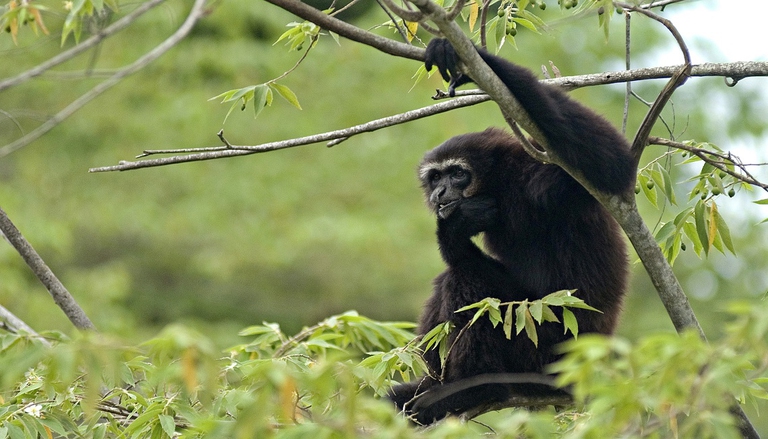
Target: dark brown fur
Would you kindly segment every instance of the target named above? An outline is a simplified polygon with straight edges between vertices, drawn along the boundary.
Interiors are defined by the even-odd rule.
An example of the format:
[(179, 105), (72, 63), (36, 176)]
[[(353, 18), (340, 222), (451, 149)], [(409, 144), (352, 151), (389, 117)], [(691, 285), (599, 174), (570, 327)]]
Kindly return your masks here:
[[(561, 289), (578, 289), (577, 296), (603, 313), (575, 310), (580, 332), (612, 333), (617, 325), (628, 276), (626, 248), (619, 227), (606, 210), (560, 167), (535, 161), (523, 149), (518, 140), (500, 130), (490, 129), (453, 138), (426, 154), (422, 163), (427, 164), (459, 159), (468, 164), (475, 185), (472, 195), (463, 199), (455, 212), (445, 219), (438, 218), (438, 239), (441, 253), (448, 268), (434, 280), (434, 292), (425, 305), (418, 331), (423, 335), (441, 322), (452, 321), (456, 327), (451, 342), (472, 316), (472, 312), (454, 313), (458, 308), (493, 296), (504, 301), (536, 300)], [(631, 190), (634, 180), (634, 167), (627, 142), (609, 123), (559, 90), (541, 85), (529, 71), (481, 50), (482, 57), (509, 88), (546, 137), (549, 149), (577, 168), (602, 192), (618, 194)], [(446, 383), (485, 373), (539, 373), (559, 357), (553, 347), (567, 339), (562, 324), (546, 323), (538, 329), (538, 348), (523, 334), (506, 339), (500, 327), (494, 328), (484, 317), (464, 332), (451, 351), (443, 373), (436, 349), (423, 354), (433, 376), (395, 387), (390, 396), (402, 408), (411, 413), (418, 422), (427, 423), (451, 413), (459, 413), (478, 405), (507, 397), (509, 389), (496, 386), (487, 386), (459, 394), (453, 400), (430, 407), (414, 406), (414, 396), (440, 383), (434, 379), (443, 375)], [(427, 49), (427, 64), (447, 65), (455, 55), (444, 40), (438, 40)], [(469, 238), (483, 231), (486, 253), (479, 249)], [(459, 85), (470, 80), (454, 74), (452, 84)], [(425, 179), (423, 184), (429, 198), (431, 184)]]

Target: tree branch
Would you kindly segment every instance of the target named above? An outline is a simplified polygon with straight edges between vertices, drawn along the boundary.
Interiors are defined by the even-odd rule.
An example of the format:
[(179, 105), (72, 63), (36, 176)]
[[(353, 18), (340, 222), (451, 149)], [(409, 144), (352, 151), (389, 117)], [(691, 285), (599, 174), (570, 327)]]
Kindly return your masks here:
[(187, 35), (197, 21), (204, 13), (205, 0), (196, 0), (189, 14), (177, 31), (149, 52), (128, 66), (120, 70), (108, 79), (94, 87), (89, 91), (75, 100), (40, 126), (17, 140), (0, 148), (0, 158), (5, 156), (27, 145), (52, 129), (92, 100), (121, 81), (126, 77), (140, 70), (158, 58), (173, 47)]
[[(118, 165), (93, 168), (88, 172), (121, 171), (238, 156), (289, 148), (321, 142), (328, 142), (347, 138), (360, 133), (369, 132), (456, 109), (474, 105), (491, 100), (481, 89), (456, 92), (460, 98), (452, 99), (450, 104), (441, 103), (348, 128), (300, 138), (252, 146), (209, 147), (147, 150), (136, 158), (159, 154), (193, 154), (181, 156), (139, 161), (120, 161)], [(668, 78), (681, 68), (679, 66), (660, 67), (601, 73), (546, 79), (542, 82), (568, 90), (591, 86), (652, 79)], [(691, 75), (700, 77), (713, 76), (768, 76), (768, 62), (738, 62), (734, 63), (710, 63), (693, 66)]]
[(454, 109), (477, 104), (489, 100), (488, 96), (467, 96), (389, 117), (376, 120), (348, 128), (305, 137), (253, 146), (244, 146), (226, 145), (221, 147), (163, 150), (147, 150), (140, 156), (186, 152), (193, 152), (194, 154), (133, 162), (127, 161), (122, 161), (117, 165), (89, 169), (89, 172), (121, 171), (195, 161), (215, 159), (266, 152), (322, 142), (336, 141), (345, 139), (357, 134), (375, 131), (379, 129), (427, 117)]
[(640, 13), (662, 24), (671, 32), (679, 46), (684, 59), (684, 64), (672, 76), (649, 109), (632, 143), (631, 149), (635, 159), (635, 163), (639, 163), (643, 151), (645, 147), (652, 128), (675, 90), (686, 82), (691, 72), (691, 65), (690, 54), (686, 44), (682, 36), (673, 24), (668, 20), (654, 13), (647, 9), (643, 9), (626, 3), (619, 2), (615, 2), (615, 4), (625, 9)]
[(72, 48), (57, 55), (31, 69), (21, 73), (13, 77), (0, 81), (0, 92), (6, 89), (13, 87), (42, 74), (46, 71), (75, 57), (76, 56), (99, 44), (103, 40), (129, 26), (142, 15), (161, 3), (166, 0), (149, 0), (138, 7), (133, 11), (81, 43), (76, 45)]
[[(648, 145), (659, 145), (684, 150), (690, 152), (698, 157), (703, 161), (710, 164), (717, 169), (722, 171), (743, 182), (760, 188), (768, 192), (768, 185), (757, 180), (746, 168), (747, 164), (742, 164), (738, 158), (730, 154), (724, 154), (688, 145), (684, 143), (653, 136), (648, 138)], [(732, 170), (727, 167), (729, 163), (743, 171), (740, 173)]]
[(420, 61), (424, 60), (424, 49), (395, 41), (389, 38), (379, 36), (326, 14), (321, 11), (298, 0), (266, 0), (266, 1), (317, 25), (351, 40), (373, 47), (385, 53), (392, 55)]
[(33, 329), (23, 321), (16, 316), (0, 304), (0, 327), (14, 333), (24, 332), (40, 340), (43, 345), (49, 347), (51, 346), (50, 342), (41, 336)]
[(22, 257), (38, 279), (42, 282), (53, 298), (55, 303), (59, 306), (75, 327), (81, 330), (92, 330), (96, 328), (75, 300), (30, 244), (26, 240), (12, 222), (5, 212), (0, 207), (0, 229), (6, 238)]

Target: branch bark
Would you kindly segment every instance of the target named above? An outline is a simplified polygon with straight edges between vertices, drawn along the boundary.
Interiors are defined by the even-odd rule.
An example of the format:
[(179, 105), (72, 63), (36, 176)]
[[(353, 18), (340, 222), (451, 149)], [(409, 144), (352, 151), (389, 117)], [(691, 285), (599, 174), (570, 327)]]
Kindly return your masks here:
[(4, 329), (17, 333), (22, 331), (34, 337), (38, 338), (41, 343), (45, 346), (50, 347), (51, 345), (49, 341), (42, 337), (33, 329), (22, 320), (20, 319), (4, 307), (0, 305), (0, 327), (4, 327)]
[(321, 11), (298, 0), (265, 0), (306, 20), (312, 22), (325, 29), (331, 31), (351, 40), (373, 47), (387, 54), (417, 60), (424, 60), (424, 49), (395, 41), (389, 38), (379, 36), (326, 14)]
[[(451, 104), (440, 103), (348, 128), (301, 138), (263, 144), (231, 147), (211, 147), (147, 150), (136, 158), (157, 154), (188, 154), (170, 157), (137, 161), (120, 161), (117, 165), (92, 168), (88, 172), (125, 171), (153, 167), (247, 155), (341, 139), (433, 115), (473, 105), (491, 100), (492, 99), (480, 89), (457, 92), (458, 98), (450, 100)], [(633, 70), (609, 72), (545, 79), (541, 82), (571, 90), (583, 87), (644, 80), (669, 78), (680, 70), (681, 66), (662, 66), (664, 67), (642, 68)], [(691, 66), (691, 76), (702, 77), (716, 76), (740, 78), (750, 76), (768, 76), (768, 62), (736, 62), (732, 63), (708, 63)]]
[(22, 257), (38, 279), (42, 282), (51, 295), (55, 303), (59, 306), (75, 327), (81, 330), (95, 330), (95, 327), (71, 294), (67, 290), (34, 249), (15, 226), (5, 212), (0, 207), (0, 229), (6, 238)]

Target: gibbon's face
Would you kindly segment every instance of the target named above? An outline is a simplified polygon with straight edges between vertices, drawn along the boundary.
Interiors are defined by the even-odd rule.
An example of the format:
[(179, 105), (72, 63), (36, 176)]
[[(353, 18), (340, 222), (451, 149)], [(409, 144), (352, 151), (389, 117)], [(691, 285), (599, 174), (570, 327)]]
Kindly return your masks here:
[(474, 195), (476, 184), (472, 170), (467, 161), (460, 159), (449, 159), (438, 162), (426, 162), (420, 167), (419, 174), (425, 193), (428, 206), (442, 219), (448, 218), (460, 204), (463, 200)]

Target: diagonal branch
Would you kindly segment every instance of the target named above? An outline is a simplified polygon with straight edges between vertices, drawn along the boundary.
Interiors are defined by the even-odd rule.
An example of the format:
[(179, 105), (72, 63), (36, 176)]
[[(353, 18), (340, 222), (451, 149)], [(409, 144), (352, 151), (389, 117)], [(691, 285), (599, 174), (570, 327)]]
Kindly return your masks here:
[(22, 320), (20, 319), (0, 304), (0, 329), (4, 329), (14, 333), (22, 331), (39, 340), (41, 344), (47, 347), (51, 346), (50, 342), (41, 336), (33, 329)]
[(395, 41), (389, 38), (383, 37), (364, 30), (328, 15), (317, 9), (298, 0), (265, 0), (303, 19), (314, 23), (323, 28), (349, 39), (375, 48), (387, 54), (422, 61), (424, 58), (424, 49)]
[(59, 306), (75, 327), (81, 330), (92, 330), (96, 328), (79, 305), (34, 249), (15, 226), (5, 212), (0, 207), (0, 230), (6, 238), (22, 257), (38, 279), (42, 282), (53, 298), (55, 303)]

